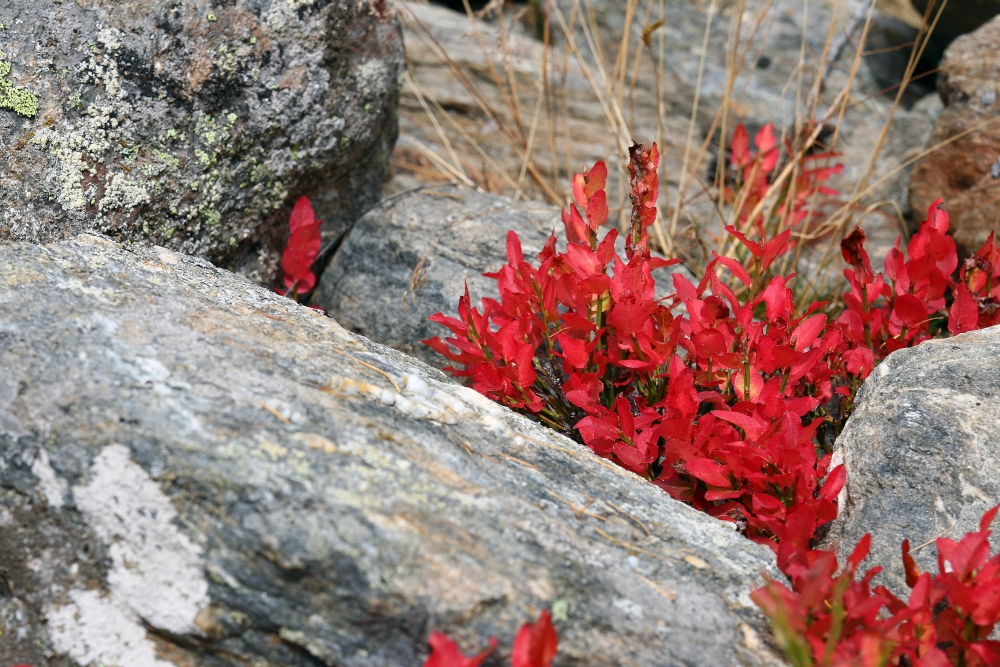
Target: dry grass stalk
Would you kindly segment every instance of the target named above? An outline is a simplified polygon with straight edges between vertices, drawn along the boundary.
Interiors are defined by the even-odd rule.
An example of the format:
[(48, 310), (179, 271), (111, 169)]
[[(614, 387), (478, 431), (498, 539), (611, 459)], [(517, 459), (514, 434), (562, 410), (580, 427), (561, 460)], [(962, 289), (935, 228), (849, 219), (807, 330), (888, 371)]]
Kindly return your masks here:
[[(522, 63), (525, 38), (516, 21), (526, 15), (506, 11), (502, 0), (495, 1), (490, 25), (464, 0), (470, 38), (480, 49), (485, 75), (473, 77), (456, 62), (408, 2), (401, 2), (408, 21), (474, 101), (476, 108), (511, 154), (503, 161), (485, 137), (454, 117), (410, 75), (407, 82), (430, 125), (437, 147), (408, 134), (405, 140), (452, 180), (525, 198), (540, 197), (558, 205), (570, 201), (569, 176), (585, 167), (596, 138), (618, 180), (608, 193), (613, 213), (627, 210), (625, 156), (636, 128), (635, 99), (641, 83), (647, 99), (652, 78), (656, 138), (663, 148), (673, 147), (677, 159), (662, 161), (664, 187), (655, 238), (665, 253), (680, 253), (696, 273), (712, 247), (733, 257), (740, 252), (720, 230), (724, 223), (772, 216), (780, 202), (772, 195), (757, 203), (749, 216), (741, 215), (744, 200), (725, 206), (718, 197), (726, 178), (726, 148), (762, 52), (758, 37), (769, 34), (774, 19), (773, 0), (753, 2), (754, 14), (746, 19), (751, 0), (735, 0), (729, 7), (725, 86), (706, 133), (699, 125), (708, 55), (720, 8), (719, 0), (708, 0), (696, 80), (684, 133), (668, 125), (662, 80), (669, 74), (664, 45), (664, 23), (670, 20), (664, 0), (626, 0), (622, 5), (623, 27), (617, 35), (604, 34), (592, 0), (539, 1), (541, 21), (534, 32), (540, 36), (530, 68)], [(785, 182), (795, 184), (805, 157), (814, 149), (825, 124), (834, 130), (826, 148), (836, 150), (848, 110), (870, 99), (851, 99), (876, 8), (898, 0), (870, 0), (846, 22), (831, 21), (819, 57), (812, 59), (803, 29), (798, 62), (784, 89), (794, 88), (794, 124), (780, 129), (793, 148), (774, 179), (771, 192), (777, 193)], [(895, 221), (903, 217), (899, 204), (885, 199), (871, 200), (877, 189), (921, 157), (941, 147), (937, 145), (877, 176), (877, 161), (924, 49), (947, 0), (922, 17), (919, 38), (912, 44), (909, 61), (882, 130), (861, 175), (850, 187), (850, 195), (831, 213), (815, 192), (809, 194), (809, 217), (795, 233), (801, 242), (793, 258), (796, 264), (807, 259), (805, 249), (809, 249), (811, 281), (801, 298), (810, 300), (838, 279), (829, 268), (842, 235), (855, 221), (883, 211)], [(580, 137), (570, 129), (579, 123), (572, 110), (585, 92), (568, 84), (583, 80), (606, 128), (601, 137)], [(840, 51), (851, 46), (855, 52), (839, 91), (825, 91), (826, 80), (838, 66)], [(699, 176), (712, 153), (718, 156), (710, 183)], [(803, 27), (819, 0), (802, 0)], [(843, 13), (842, 0), (828, 0), (835, 18)], [(483, 165), (478, 171), (468, 157), (477, 155)], [(822, 239), (827, 239), (821, 251), (813, 246)]]

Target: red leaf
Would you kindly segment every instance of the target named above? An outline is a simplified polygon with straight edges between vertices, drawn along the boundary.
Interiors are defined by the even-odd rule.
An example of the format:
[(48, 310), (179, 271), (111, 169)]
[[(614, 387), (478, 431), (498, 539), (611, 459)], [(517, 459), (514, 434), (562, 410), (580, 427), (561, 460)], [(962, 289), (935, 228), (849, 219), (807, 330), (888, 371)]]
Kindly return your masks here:
[(766, 270), (772, 263), (775, 259), (783, 254), (787, 248), (790, 240), (791, 230), (786, 230), (770, 241), (766, 245), (763, 249), (761, 259), (761, 266), (762, 270)]
[(918, 567), (910, 552), (910, 545), (908, 539), (904, 539), (901, 546), (902, 556), (907, 584), (911, 589), (915, 587), (921, 576), (921, 572)]
[(511, 656), (511, 667), (550, 667), (552, 661), (557, 652), (558, 636), (551, 622), (551, 616), (549, 610), (543, 610), (537, 622), (524, 624), (519, 631), (515, 639)]
[(316, 220), (309, 199), (304, 196), (298, 199), (294, 207), (290, 218), (289, 225), (291, 233), (294, 234), (301, 229), (308, 227), (317, 227), (321, 225), (320, 221)]
[(955, 299), (949, 312), (948, 329), (952, 334), (959, 334), (978, 329), (979, 311), (977, 302), (964, 282), (959, 282), (955, 291)]
[(843, 465), (839, 465), (827, 475), (819, 495), (820, 498), (830, 501), (834, 501), (842, 490), (846, 481), (846, 469)]
[(509, 229), (507, 237), (506, 248), (508, 262), (512, 265), (517, 266), (524, 262), (523, 254), (521, 244), (518, 236), (515, 231)]
[(855, 227), (851, 234), (841, 242), (841, 249), (844, 260), (856, 270), (859, 274), (859, 278), (865, 283), (869, 282), (874, 278), (871, 268), (869, 257), (863, 246), (865, 239), (865, 234), (859, 227)]
[(865, 534), (858, 543), (847, 560), (848, 566), (852, 572), (856, 570), (869, 554), (871, 542), (871, 534)]
[(566, 231), (567, 240), (571, 243), (575, 243), (588, 244), (588, 227), (574, 204), (570, 204), (570, 206), (562, 211), (562, 218)]
[(320, 221), (315, 219), (310, 202), (306, 197), (301, 197), (294, 206), (289, 225), (291, 232), (288, 244), (282, 256), (282, 266), (286, 288), (291, 292), (304, 293), (309, 291), (314, 287), (316, 279), (310, 268), (321, 248)]
[(703, 481), (712, 486), (732, 488), (732, 483), (728, 470), (711, 459), (703, 458), (695, 458), (685, 463), (685, 470), (691, 475)]
[(766, 306), (766, 316), (769, 321), (774, 322), (781, 318), (786, 320), (790, 318), (793, 306), (791, 290), (786, 287), (785, 282), (782, 276), (775, 276), (764, 291), (761, 297)]
[(762, 160), (762, 169), (765, 174), (771, 173), (777, 165), (778, 156), (777, 143), (773, 124), (767, 123), (757, 134), (755, 138), (755, 142)]
[(745, 268), (735, 260), (731, 258), (717, 255), (714, 260), (730, 269), (735, 277), (749, 287), (751, 285), (752, 281), (751, 277)]
[(763, 254), (763, 248), (759, 243), (748, 240), (744, 234), (732, 226), (728, 226), (725, 228), (728, 233), (736, 238), (747, 248), (755, 258), (760, 258)]
[(910, 329), (918, 328), (927, 318), (928, 312), (926, 304), (913, 294), (904, 294), (897, 297), (894, 303), (892, 315), (900, 321), (902, 325)]
[(796, 351), (801, 352), (814, 343), (819, 334), (827, 324), (827, 317), (823, 314), (817, 314), (802, 321), (795, 329), (792, 336), (795, 342), (794, 347)]
[(608, 210), (606, 194), (603, 190), (600, 190), (590, 199), (587, 205), (587, 218), (590, 228), (596, 233), (598, 228), (606, 222), (608, 217)]
[(980, 530), (983, 531), (989, 530), (992, 523), (1000, 509), (1000, 504), (987, 511), (980, 520)]
[(743, 124), (739, 124), (734, 133), (731, 145), (731, 163), (734, 168), (741, 168), (750, 162), (750, 141), (748, 132)]
[(490, 647), (474, 657), (467, 657), (463, 655), (456, 644), (446, 634), (439, 632), (433, 632), (427, 641), (431, 648), (431, 653), (425, 662), (423, 667), (477, 667), (497, 648), (497, 641), (494, 637), (490, 639)]

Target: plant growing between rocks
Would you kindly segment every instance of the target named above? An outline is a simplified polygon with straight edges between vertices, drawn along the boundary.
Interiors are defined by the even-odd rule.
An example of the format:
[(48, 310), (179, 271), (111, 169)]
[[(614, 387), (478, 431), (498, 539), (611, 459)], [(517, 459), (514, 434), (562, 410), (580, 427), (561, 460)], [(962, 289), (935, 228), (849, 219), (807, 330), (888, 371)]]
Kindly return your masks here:
[(316, 219), (309, 199), (303, 196), (297, 200), (289, 220), (290, 238), (282, 255), (281, 264), (284, 273), (285, 295), (297, 300), (299, 296), (308, 293), (315, 287), (316, 277), (310, 268), (320, 252), (321, 244), (320, 228), (323, 221)]
[[(551, 621), (551, 613), (545, 609), (535, 623), (525, 623), (518, 632), (513, 643), (511, 658), (511, 667), (549, 667), (557, 651), (558, 637)], [(496, 638), (491, 638), (489, 647), (475, 656), (465, 657), (453, 640), (441, 632), (433, 632), (428, 641), (431, 648), (431, 653), (423, 667), (477, 667), (496, 650), (498, 644)]]
[[(623, 259), (615, 251), (616, 229), (597, 235), (608, 218), (605, 164), (573, 178), (574, 203), (563, 212), (567, 247), (558, 252), (553, 234), (533, 265), (525, 259), (516, 233), (507, 236), (507, 263), (495, 273), (500, 299), (483, 299), (481, 309), (473, 307), (468, 290), (458, 305), (458, 317), (434, 316), (453, 336), (424, 341), (455, 364), (447, 369), (491, 399), (533, 417), (589, 446), (595, 453), (645, 477), (675, 498), (732, 523), (750, 539), (771, 546), (794, 587), (790, 590), (773, 583), (755, 594), (795, 664), (968, 664), (996, 649), (984, 643), (997, 611), (966, 600), (1000, 596), (1000, 585), (977, 588), (977, 578), (992, 583), (992, 565), (965, 552), (985, 543), (993, 513), (984, 518), (982, 530), (958, 543), (940, 542), (941, 569), (965, 567), (961, 585), (978, 590), (972, 595), (946, 578), (934, 579), (935, 595), (915, 589), (937, 611), (945, 603), (957, 620), (935, 627), (942, 641), (928, 640), (927, 627), (942, 616), (905, 616), (909, 634), (884, 635), (876, 623), (881, 605), (896, 613), (898, 604), (879, 588), (869, 593), (872, 572), (857, 583), (853, 577), (868, 548), (862, 542), (839, 576), (834, 554), (811, 549), (821, 528), (837, 516), (836, 498), (845, 483), (845, 468), (832, 465), (832, 442), (844, 426), (862, 382), (887, 354), (936, 336), (960, 333), (998, 322), (1000, 250), (991, 239), (959, 268), (955, 245), (948, 233), (948, 216), (937, 201), (904, 249), (900, 238), (886, 259), (884, 273), (874, 273), (858, 228), (841, 243), (849, 289), (838, 312), (822, 301), (796, 306), (795, 274), (786, 272), (794, 227), (809, 216), (814, 199), (830, 194), (822, 183), (839, 167), (807, 165), (817, 157), (786, 147), (796, 178), (774, 178), (782, 156), (771, 125), (757, 134), (754, 151), (742, 125), (734, 134), (728, 168), (733, 173), (725, 194), (739, 226), (726, 227), (732, 242), (724, 254), (714, 253), (698, 285), (674, 273), (672, 294), (657, 300), (651, 271), (677, 263), (651, 255), (648, 230), (656, 219), (658, 146), (632, 145), (629, 163), (632, 212)], [(844, 633), (844, 609), (857, 631)]]

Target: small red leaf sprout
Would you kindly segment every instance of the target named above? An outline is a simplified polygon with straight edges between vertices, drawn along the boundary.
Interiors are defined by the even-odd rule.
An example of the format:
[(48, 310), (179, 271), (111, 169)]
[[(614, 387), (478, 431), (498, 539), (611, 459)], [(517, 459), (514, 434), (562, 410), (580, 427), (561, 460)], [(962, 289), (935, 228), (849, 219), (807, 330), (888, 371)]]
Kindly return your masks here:
[(321, 245), (320, 229), (322, 222), (315, 218), (309, 199), (303, 196), (296, 202), (289, 221), (290, 235), (289, 241), (283, 253), (281, 262), (286, 290), (285, 295), (295, 299), (313, 289), (316, 283), (316, 277), (311, 270), (311, 266), (318, 256)]
[[(551, 663), (557, 651), (558, 637), (551, 621), (551, 616), (549, 610), (543, 610), (537, 622), (523, 624), (515, 638), (511, 655), (511, 667), (551, 667)], [(428, 641), (432, 651), (423, 667), (477, 667), (497, 648), (497, 640), (491, 637), (489, 648), (473, 657), (465, 657), (454, 642), (443, 633), (433, 632)]]

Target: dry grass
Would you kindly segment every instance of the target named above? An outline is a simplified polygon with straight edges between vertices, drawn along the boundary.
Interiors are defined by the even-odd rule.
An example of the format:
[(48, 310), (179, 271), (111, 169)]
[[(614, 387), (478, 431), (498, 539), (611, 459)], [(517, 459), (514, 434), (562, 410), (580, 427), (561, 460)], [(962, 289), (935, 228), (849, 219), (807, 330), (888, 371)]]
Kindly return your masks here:
[[(653, 238), (665, 253), (679, 255), (697, 273), (711, 251), (736, 256), (739, 251), (720, 230), (724, 224), (738, 224), (744, 204), (740, 200), (725, 206), (719, 196), (726, 174), (725, 161), (719, 159), (738, 119), (745, 115), (764, 41), (775, 22), (774, 0), (689, 0), (703, 15), (704, 31), (700, 48), (692, 49), (699, 62), (693, 90), (672, 84), (671, 69), (679, 64), (666, 62), (665, 22), (672, 20), (666, 0), (621, 0), (621, 24), (616, 35), (601, 26), (592, 0), (538, 0), (518, 10), (496, 0), (481, 14), (473, 12), (467, 1), (460, 40), (466, 53), (447, 48), (411, 2), (400, 0), (399, 7), (408, 26), (409, 51), (419, 50), (421, 62), (410, 66), (404, 94), (417, 104), (408, 110), (393, 168), (426, 181), (448, 180), (487, 191), (562, 205), (568, 203), (570, 175), (603, 157), (613, 172), (608, 203), (624, 222), (628, 210), (625, 154), (632, 138), (657, 140), (662, 150), (660, 213)], [(794, 122), (779, 129), (792, 148), (773, 180), (772, 194), (795, 182), (807, 154), (814, 150), (824, 125), (834, 127), (829, 147), (836, 150), (848, 111), (872, 102), (858, 96), (855, 84), (877, 6), (920, 27), (902, 80), (885, 115), (883, 128), (856, 179), (840, 185), (843, 196), (835, 202), (811, 193), (811, 216), (794, 232), (800, 243), (787, 269), (806, 267), (809, 279), (798, 294), (804, 302), (826, 295), (837, 282), (838, 242), (853, 225), (874, 215), (903, 229), (901, 203), (878, 198), (880, 188), (937, 145), (888, 169), (878, 161), (932, 30), (948, 0), (918, 17), (907, 0), (876, 0), (847, 13), (849, 0), (801, 0), (803, 17), (825, 4), (837, 20), (831, 21), (820, 53), (813, 51), (802, 34), (797, 66), (785, 85), (785, 99), (793, 100)], [(704, 94), (706, 61), (721, 25), (725, 25), (725, 89), (708, 103)], [(428, 83), (419, 79), (436, 64), (435, 90), (451, 86), (448, 101), (429, 94)], [(779, 203), (773, 195), (756, 204), (752, 215), (772, 219)]]

